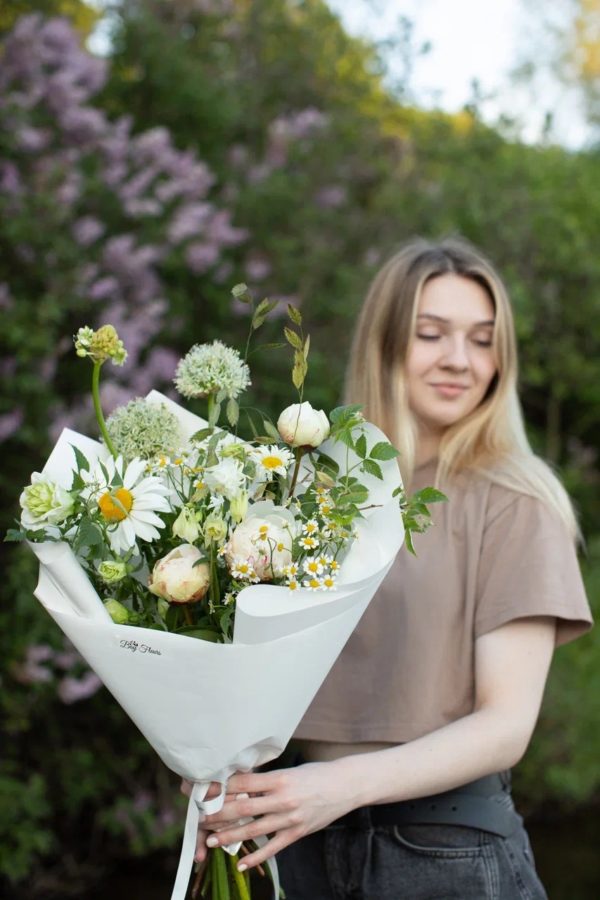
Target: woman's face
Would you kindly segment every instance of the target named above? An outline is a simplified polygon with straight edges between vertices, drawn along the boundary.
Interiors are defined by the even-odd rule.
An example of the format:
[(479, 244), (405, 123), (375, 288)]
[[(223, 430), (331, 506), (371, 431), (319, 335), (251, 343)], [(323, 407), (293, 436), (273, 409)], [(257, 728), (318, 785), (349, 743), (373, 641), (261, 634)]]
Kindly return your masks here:
[(424, 285), (417, 310), (416, 330), (409, 347), (406, 363), (409, 405), (416, 418), (421, 434), (440, 434), (447, 428), (470, 414), (482, 401), (497, 370), (492, 343), (494, 323), (494, 305), (486, 290), (473, 279), (449, 273), (431, 279)]

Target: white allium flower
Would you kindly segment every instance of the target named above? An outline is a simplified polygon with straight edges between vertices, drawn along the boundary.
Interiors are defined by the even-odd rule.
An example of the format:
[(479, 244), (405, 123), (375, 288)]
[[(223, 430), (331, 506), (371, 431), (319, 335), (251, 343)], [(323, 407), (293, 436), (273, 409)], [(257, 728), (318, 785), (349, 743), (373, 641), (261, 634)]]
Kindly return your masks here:
[(225, 345), (218, 339), (209, 344), (195, 345), (178, 364), (174, 381), (177, 390), (186, 398), (204, 397), (221, 392), (227, 397), (235, 398), (250, 385), (250, 370), (236, 350)]
[(109, 435), (117, 452), (129, 461), (136, 457), (148, 460), (158, 457), (164, 458), (172, 456), (181, 441), (180, 429), (176, 416), (168, 410), (164, 404), (153, 404), (142, 398), (136, 398), (125, 405), (117, 408), (106, 421)]
[(83, 469), (80, 473), (86, 484), (81, 493), (83, 499), (95, 501), (103, 518), (108, 525), (107, 532), (111, 548), (116, 554), (137, 548), (137, 538), (150, 542), (159, 537), (159, 530), (165, 526), (157, 512), (169, 512), (171, 508), (166, 497), (169, 489), (155, 476), (143, 477), (147, 463), (137, 458), (127, 465), (120, 456), (116, 460), (110, 457), (100, 463), (90, 472)]
[(203, 474), (203, 480), (207, 487), (213, 492), (231, 500), (239, 494), (245, 485), (246, 478), (244, 474), (242, 465), (238, 460), (231, 458), (226, 458), (217, 464), (206, 469)]

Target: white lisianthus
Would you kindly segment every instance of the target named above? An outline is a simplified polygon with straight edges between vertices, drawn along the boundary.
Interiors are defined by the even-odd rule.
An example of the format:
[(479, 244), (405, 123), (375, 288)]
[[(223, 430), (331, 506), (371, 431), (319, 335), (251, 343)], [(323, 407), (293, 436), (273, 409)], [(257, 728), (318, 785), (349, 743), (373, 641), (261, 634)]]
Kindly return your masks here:
[(323, 410), (314, 410), (308, 400), (300, 404), (293, 404), (283, 410), (278, 419), (277, 426), (280, 435), (287, 444), (293, 447), (317, 447), (329, 436), (330, 426), (327, 416)]
[(201, 562), (202, 554), (197, 548), (188, 544), (183, 544), (170, 552), (155, 564), (149, 582), (149, 590), (155, 595), (170, 603), (179, 604), (195, 603), (202, 599), (207, 593), (210, 583), (210, 570), (207, 563)]
[(194, 543), (198, 538), (200, 534), (200, 527), (194, 510), (189, 507), (184, 506), (172, 526), (172, 535), (189, 544)]
[(22, 527), (28, 530), (38, 529), (46, 526), (57, 525), (64, 521), (72, 512), (74, 503), (72, 495), (68, 491), (56, 484), (46, 479), (42, 474), (34, 472), (31, 477), (31, 484), (23, 489), (20, 498), (20, 504), (22, 508), (21, 523)]
[(247, 563), (260, 581), (269, 581), (284, 574), (284, 570), (292, 562), (292, 546), (295, 529), (295, 522), (291, 513), (282, 507), (278, 507), (268, 501), (253, 504), (251, 514), (234, 529), (225, 547), (225, 558), (231, 571), (239, 569), (240, 561)]
[(245, 477), (241, 463), (237, 460), (232, 458), (225, 458), (216, 465), (206, 469), (203, 474), (203, 481), (210, 491), (221, 495), (227, 499), (231, 500), (238, 495), (245, 486), (246, 477)]

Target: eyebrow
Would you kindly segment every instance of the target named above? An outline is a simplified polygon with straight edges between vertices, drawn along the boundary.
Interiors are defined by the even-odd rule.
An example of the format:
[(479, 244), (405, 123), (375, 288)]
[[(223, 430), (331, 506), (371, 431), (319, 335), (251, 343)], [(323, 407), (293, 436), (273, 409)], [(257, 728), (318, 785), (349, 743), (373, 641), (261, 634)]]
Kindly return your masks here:
[[(450, 320), (434, 314), (426, 313), (422, 313), (417, 316), (418, 319), (427, 319), (446, 324), (450, 324)], [(473, 327), (493, 327), (495, 324), (495, 320), (486, 320), (473, 323)]]

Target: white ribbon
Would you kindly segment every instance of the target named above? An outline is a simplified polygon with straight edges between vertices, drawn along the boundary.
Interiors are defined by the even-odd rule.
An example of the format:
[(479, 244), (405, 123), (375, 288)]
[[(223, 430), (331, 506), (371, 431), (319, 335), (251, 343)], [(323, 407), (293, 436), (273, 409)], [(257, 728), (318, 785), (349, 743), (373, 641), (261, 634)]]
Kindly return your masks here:
[[(172, 893), (171, 900), (185, 900), (195, 853), (198, 829), (202, 817), (219, 812), (223, 806), (226, 792), (226, 780), (222, 780), (221, 785), (221, 791), (217, 797), (207, 800), (205, 798), (211, 782), (197, 782), (193, 784), (189, 799), (181, 851), (176, 878)], [(273, 884), (275, 900), (279, 900), (280, 886), (276, 862), (274, 858), (266, 861)], [(240, 849), (242, 841), (222, 847), (229, 855), (235, 855)], [(254, 840), (258, 847), (264, 846), (268, 840), (266, 835)], [(251, 819), (242, 819), (239, 824), (245, 824)]]

